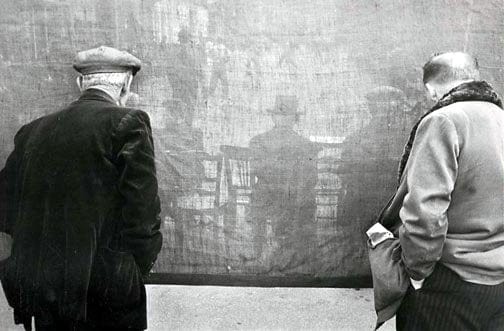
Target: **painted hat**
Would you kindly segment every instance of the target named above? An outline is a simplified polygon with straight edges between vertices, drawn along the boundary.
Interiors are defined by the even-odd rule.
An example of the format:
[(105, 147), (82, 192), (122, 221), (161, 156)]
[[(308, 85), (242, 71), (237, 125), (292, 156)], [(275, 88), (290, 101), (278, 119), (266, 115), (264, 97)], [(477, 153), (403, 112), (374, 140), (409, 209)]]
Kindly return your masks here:
[(124, 72), (131, 70), (134, 74), (141, 69), (141, 61), (136, 57), (125, 51), (121, 51), (111, 47), (103, 46), (79, 52), (76, 56), (73, 65), (74, 69), (84, 75), (96, 73), (105, 73)]
[(294, 115), (302, 113), (297, 110), (298, 106), (298, 100), (296, 96), (288, 95), (276, 95), (275, 106), (271, 109), (267, 109), (267, 112), (271, 114), (288, 115)]

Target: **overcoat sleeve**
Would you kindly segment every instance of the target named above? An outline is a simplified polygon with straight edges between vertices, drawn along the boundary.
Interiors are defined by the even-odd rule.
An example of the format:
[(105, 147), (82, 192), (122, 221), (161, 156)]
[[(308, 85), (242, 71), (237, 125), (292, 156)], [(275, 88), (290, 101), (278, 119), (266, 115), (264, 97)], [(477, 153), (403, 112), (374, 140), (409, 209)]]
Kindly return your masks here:
[(15, 169), (16, 157), (13, 151), (8, 158), (4, 168), (0, 172), (0, 232), (4, 232), (12, 235), (13, 220), (11, 216), (12, 214), (12, 209), (14, 208), (13, 193), (13, 183), (12, 179), (15, 178)]
[(7, 160), (4, 167), (0, 172), (0, 232), (4, 232), (12, 236), (15, 223), (15, 218), (18, 202), (17, 203), (16, 183), (20, 165), (23, 146), (24, 145), (21, 141), (23, 140), (24, 133), (27, 129), (27, 126), (23, 126), (16, 134), (14, 141), (14, 151), (12, 151)]
[(120, 146), (117, 157), (120, 176), (118, 185), (118, 189), (123, 199), (121, 214), (123, 223), (119, 241), (119, 249), (132, 254), (143, 275), (148, 273), (152, 267), (161, 248), (162, 242), (162, 236), (160, 232), (160, 204), (158, 194), (158, 187), (156, 175), (153, 142), (149, 117), (145, 112), (138, 110), (132, 110), (121, 119), (115, 134)]
[(404, 199), (400, 214), (403, 225), (400, 229), (399, 236), (403, 254), (402, 257), (407, 270), (411, 278), (418, 280), (428, 277), (432, 272), (436, 263), (441, 257), (448, 227), (447, 213), (458, 170), (459, 143), (456, 128), (452, 121), (442, 114), (435, 113), (426, 117), (419, 125), (408, 162), (406, 171), (407, 193)]

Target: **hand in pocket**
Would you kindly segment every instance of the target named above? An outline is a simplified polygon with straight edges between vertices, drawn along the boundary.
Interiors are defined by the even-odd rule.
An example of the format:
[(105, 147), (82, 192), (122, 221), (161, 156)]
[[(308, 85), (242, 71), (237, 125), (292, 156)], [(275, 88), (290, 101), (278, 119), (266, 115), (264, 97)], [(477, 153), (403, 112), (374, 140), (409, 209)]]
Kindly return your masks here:
[(95, 258), (90, 284), (90, 292), (97, 299), (102, 300), (111, 306), (124, 306), (135, 303), (141, 299), (143, 282), (140, 273), (133, 256), (130, 253), (117, 251), (106, 248), (102, 248), (98, 252)]

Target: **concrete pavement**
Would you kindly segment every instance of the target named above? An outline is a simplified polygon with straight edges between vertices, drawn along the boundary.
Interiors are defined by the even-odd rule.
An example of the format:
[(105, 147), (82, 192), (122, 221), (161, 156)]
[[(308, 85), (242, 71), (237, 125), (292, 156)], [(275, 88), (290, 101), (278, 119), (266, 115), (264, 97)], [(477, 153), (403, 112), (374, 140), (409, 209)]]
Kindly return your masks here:
[[(373, 330), (375, 319), (372, 289), (297, 288), (273, 288), (239, 287), (151, 285), (147, 287), (148, 295), (149, 331), (178, 330)], [(0, 330), (23, 330), (12, 323), (12, 312), (6, 303), (4, 295), (0, 295)], [(394, 321), (390, 321), (379, 330), (387, 331), (395, 330)]]

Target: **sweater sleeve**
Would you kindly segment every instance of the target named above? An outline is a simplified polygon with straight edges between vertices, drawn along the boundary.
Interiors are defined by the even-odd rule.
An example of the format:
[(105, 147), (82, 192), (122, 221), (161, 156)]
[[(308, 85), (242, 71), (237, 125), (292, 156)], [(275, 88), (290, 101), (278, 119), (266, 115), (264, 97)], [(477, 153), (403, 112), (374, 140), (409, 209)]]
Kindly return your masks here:
[(455, 126), (451, 120), (442, 114), (435, 113), (426, 117), (419, 125), (406, 169), (407, 192), (400, 211), (400, 215), (403, 225), (400, 229), (399, 236), (402, 249), (402, 259), (411, 278), (418, 280), (428, 277), (432, 272), (436, 263), (441, 257), (448, 227), (447, 211), (449, 207), (458, 169), (459, 142)]
[(149, 118), (145, 111), (133, 110), (124, 116), (118, 126), (116, 134), (121, 146), (118, 155), (120, 176), (118, 186), (119, 192), (123, 198), (122, 217), (123, 226), (120, 235), (120, 249), (133, 255), (142, 273), (147, 274), (154, 263), (161, 248), (162, 238), (160, 231), (160, 202), (158, 196), (158, 187), (156, 175), (153, 142)]

